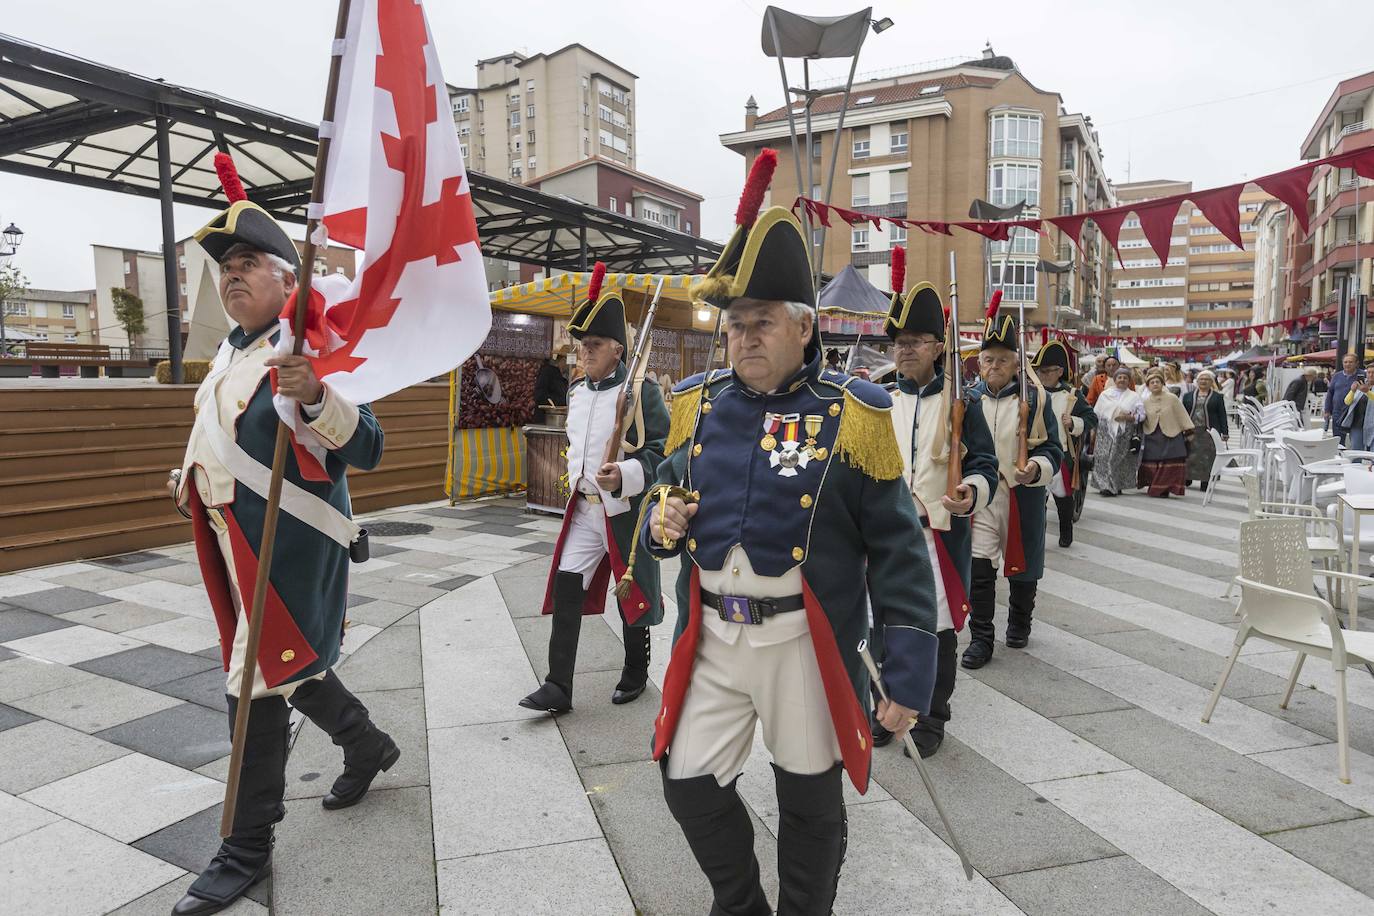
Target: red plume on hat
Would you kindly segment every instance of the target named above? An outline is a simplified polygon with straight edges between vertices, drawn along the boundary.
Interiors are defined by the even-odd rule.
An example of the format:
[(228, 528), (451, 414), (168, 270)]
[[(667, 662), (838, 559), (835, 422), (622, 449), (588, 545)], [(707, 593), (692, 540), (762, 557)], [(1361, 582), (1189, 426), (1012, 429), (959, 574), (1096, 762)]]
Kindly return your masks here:
[(993, 292), (986, 314), (986, 318), (990, 320), (996, 318), (1002, 297), (1002, 290), (998, 289)]
[(227, 199), (232, 204), (242, 200), (246, 200), (247, 196), (233, 160), (227, 153), (217, 152), (214, 158), (214, 164), (216, 172)]
[(597, 261), (594, 266), (589, 284), (587, 299), (594, 303), (599, 299), (600, 294), (607, 268), (604, 262)]
[(905, 283), (906, 261), (906, 253), (904, 248), (900, 246), (894, 246), (890, 255), (891, 288), (897, 295), (901, 295)]
[(756, 218), (777, 165), (777, 151), (770, 148), (763, 148), (759, 153), (751, 167), (745, 187), (742, 193), (736, 215), (736, 225), (746, 227), (751, 226)]

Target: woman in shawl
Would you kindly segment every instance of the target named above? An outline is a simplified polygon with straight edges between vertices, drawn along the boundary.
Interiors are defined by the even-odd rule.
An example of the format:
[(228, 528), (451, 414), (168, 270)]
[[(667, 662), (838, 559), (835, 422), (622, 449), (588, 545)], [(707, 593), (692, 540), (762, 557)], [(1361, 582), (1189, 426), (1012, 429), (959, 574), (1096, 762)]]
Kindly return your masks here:
[(1148, 496), (1166, 498), (1171, 494), (1182, 496), (1185, 492), (1185, 468), (1188, 452), (1187, 439), (1193, 435), (1193, 423), (1179, 398), (1166, 384), (1167, 376), (1164, 370), (1152, 369), (1145, 375), (1148, 393), (1144, 399), (1143, 446), (1138, 485), (1148, 487)]
[(1128, 367), (1118, 366), (1113, 377), (1113, 384), (1105, 387), (1093, 408), (1099, 419), (1094, 463), (1091, 481), (1104, 497), (1116, 496), (1136, 483), (1140, 458), (1138, 447), (1133, 448), (1132, 439), (1138, 435), (1139, 423), (1145, 419), (1145, 409), (1140, 395), (1131, 388), (1132, 372)]
[(1215, 445), (1208, 431), (1214, 428), (1225, 441), (1229, 436), (1225, 395), (1217, 390), (1215, 374), (1205, 368), (1196, 375), (1196, 390), (1186, 393), (1182, 398), (1182, 405), (1192, 420), (1194, 434), (1190, 443), (1185, 472), (1185, 486), (1195, 480), (1200, 481), (1200, 488), (1204, 493), (1207, 489), (1216, 452)]

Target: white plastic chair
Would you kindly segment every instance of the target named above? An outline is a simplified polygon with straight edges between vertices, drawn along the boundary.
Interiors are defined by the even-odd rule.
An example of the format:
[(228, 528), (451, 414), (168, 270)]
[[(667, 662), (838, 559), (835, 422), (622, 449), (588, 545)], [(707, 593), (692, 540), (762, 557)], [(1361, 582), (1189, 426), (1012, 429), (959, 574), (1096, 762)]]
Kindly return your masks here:
[(1303, 497), (1304, 474), (1302, 467), (1308, 464), (1335, 459), (1339, 449), (1339, 440), (1334, 436), (1311, 439), (1290, 434), (1283, 437), (1282, 490), (1284, 501), (1291, 503), (1301, 502)]
[(1259, 481), (1252, 473), (1241, 477), (1246, 491), (1249, 519), (1280, 518), (1297, 518), (1303, 521), (1310, 562), (1321, 562), (1323, 576), (1326, 581), (1326, 595), (1329, 600), (1335, 600), (1332, 577), (1325, 574), (1331, 571), (1344, 571), (1347, 553), (1341, 528), (1335, 519), (1324, 516), (1315, 507), (1304, 504), (1263, 502), (1260, 497)]
[[(1342, 630), (1330, 603), (1313, 593), (1312, 571), (1305, 543), (1304, 522), (1294, 519), (1261, 519), (1241, 523), (1239, 547), (1240, 576), (1235, 581), (1241, 586), (1241, 622), (1232, 651), (1202, 716), (1202, 723), (1209, 722), (1246, 640), (1256, 637), (1298, 652), (1280, 708), (1287, 708), (1305, 658), (1310, 655), (1330, 660), (1335, 675), (1339, 779), (1350, 784), (1346, 685), (1345, 674), (1348, 663), (1366, 664), (1374, 661), (1374, 634)], [(1339, 577), (1374, 584), (1371, 578), (1340, 572)]]
[[(1202, 503), (1204, 507), (1209, 503), (1217, 484), (1223, 477), (1233, 479), (1240, 478), (1247, 474), (1259, 474), (1261, 470), (1259, 462), (1261, 454), (1260, 449), (1226, 449), (1218, 432), (1214, 428), (1206, 431), (1211, 437), (1216, 452), (1212, 468), (1209, 474), (1207, 491), (1204, 495)], [(1231, 466), (1232, 461), (1239, 462), (1238, 466)]]

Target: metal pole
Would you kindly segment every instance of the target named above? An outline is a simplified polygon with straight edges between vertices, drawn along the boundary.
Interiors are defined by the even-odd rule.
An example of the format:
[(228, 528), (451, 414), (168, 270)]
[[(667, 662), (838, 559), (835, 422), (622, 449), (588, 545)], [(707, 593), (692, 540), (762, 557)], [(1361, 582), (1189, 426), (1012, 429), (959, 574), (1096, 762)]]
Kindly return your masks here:
[(1342, 363), (1345, 353), (1350, 349), (1349, 344), (1350, 325), (1349, 316), (1349, 277), (1341, 277), (1341, 282), (1337, 314), (1336, 347), (1335, 361), (1338, 365)]
[(181, 385), (184, 381), (182, 355), (181, 328), (181, 313), (174, 225), (169, 131), (170, 121), (164, 117), (158, 117), (156, 125), (156, 135), (161, 213), (162, 242), (167, 309), (168, 349), (172, 383)]
[[(862, 33), (859, 46), (855, 50), (842, 99), (835, 135), (835, 143), (825, 188), (825, 204), (830, 203), (836, 166), (838, 161), (843, 128), (858, 61), (863, 42), (867, 34), (866, 30)], [(814, 267), (815, 271), (814, 285), (818, 287), (821, 270), (821, 264), (819, 258)], [(821, 249), (823, 253), (828, 228), (822, 225), (820, 229), (821, 241)]]

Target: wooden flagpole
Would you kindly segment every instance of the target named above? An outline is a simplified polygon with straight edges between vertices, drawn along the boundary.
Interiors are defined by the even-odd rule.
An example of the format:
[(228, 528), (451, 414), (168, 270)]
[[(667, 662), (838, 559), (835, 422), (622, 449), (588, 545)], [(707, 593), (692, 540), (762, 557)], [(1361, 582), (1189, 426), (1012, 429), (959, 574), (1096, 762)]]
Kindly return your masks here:
[[(283, 477), (290, 433), (289, 428), (279, 420), (252, 603), (248, 621), (248, 635), (233, 732), (233, 738), (220, 831), (225, 839), (232, 833), (250, 708), (262, 631), (262, 620), (276, 534)], [(298, 274), (293, 315), (293, 355), (302, 355), (306, 315), (312, 284), (315, 249), (313, 237), (320, 221), (312, 216), (308, 221)], [(318, 145), (310, 202), (315, 204), (322, 200), (331, 141), (329, 136), (320, 136)], [(332, 53), (322, 117), (323, 122), (333, 122), (343, 53)], [(339, 0), (334, 39), (339, 42), (346, 38), (351, 0)]]

